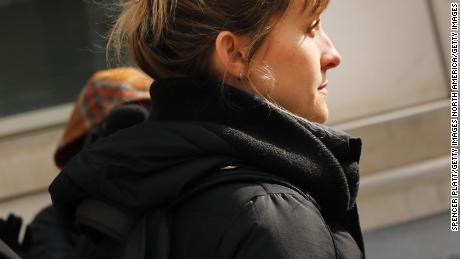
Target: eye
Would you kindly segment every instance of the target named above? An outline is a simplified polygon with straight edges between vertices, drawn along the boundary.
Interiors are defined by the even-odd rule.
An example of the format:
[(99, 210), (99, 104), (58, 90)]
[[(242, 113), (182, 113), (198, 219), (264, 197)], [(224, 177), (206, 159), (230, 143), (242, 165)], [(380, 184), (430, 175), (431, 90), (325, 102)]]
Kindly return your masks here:
[(320, 18), (317, 19), (308, 27), (307, 32), (310, 33), (316, 28), (319, 26), (320, 22)]

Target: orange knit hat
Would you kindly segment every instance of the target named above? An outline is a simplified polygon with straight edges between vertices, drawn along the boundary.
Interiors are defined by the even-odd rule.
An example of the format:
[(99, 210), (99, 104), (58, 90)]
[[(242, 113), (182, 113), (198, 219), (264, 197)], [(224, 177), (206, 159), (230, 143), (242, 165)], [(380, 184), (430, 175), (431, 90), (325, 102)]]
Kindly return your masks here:
[(63, 135), (60, 141), (54, 157), (55, 162), (58, 167), (62, 169), (67, 163), (71, 159), (81, 150), (86, 136), (89, 132), (102, 122), (105, 117), (114, 109), (128, 102), (150, 102), (149, 87), (154, 81), (139, 70), (132, 68), (116, 68), (97, 72), (89, 79), (87, 83), (78, 96), (69, 120), (66, 125)]

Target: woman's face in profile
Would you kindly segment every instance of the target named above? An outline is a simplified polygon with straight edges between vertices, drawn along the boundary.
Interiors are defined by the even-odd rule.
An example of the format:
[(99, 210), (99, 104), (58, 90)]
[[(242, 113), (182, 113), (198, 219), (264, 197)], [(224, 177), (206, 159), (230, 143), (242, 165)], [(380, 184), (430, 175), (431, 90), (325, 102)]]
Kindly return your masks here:
[(328, 109), (326, 101), (328, 93), (326, 85), (327, 81), (326, 73), (328, 69), (336, 67), (342, 62), (340, 55), (322, 28), (319, 22), (319, 15), (314, 16), (308, 8), (304, 9), (304, 0), (293, 0), (286, 13), (274, 27), (270, 35), (262, 45), (254, 57), (255, 67), (266, 65), (270, 68), (276, 83), (272, 89), (263, 79), (254, 80), (259, 91), (264, 95), (268, 95), (284, 108), (313, 122), (324, 123), (328, 118)]

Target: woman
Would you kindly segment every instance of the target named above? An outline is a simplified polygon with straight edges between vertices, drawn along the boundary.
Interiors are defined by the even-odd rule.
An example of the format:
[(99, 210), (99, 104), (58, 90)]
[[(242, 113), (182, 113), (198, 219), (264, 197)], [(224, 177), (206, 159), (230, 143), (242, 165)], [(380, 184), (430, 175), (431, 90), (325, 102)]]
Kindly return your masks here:
[[(171, 248), (174, 258), (364, 258), (364, 248), (357, 210), (356, 199), (359, 183), (358, 164), (361, 150), (361, 140), (322, 125), (328, 119), (326, 71), (340, 64), (340, 56), (321, 27), (320, 15), (328, 4), (328, 0), (140, 0), (126, 5), (111, 34), (110, 45), (118, 54), (126, 47), (131, 58), (141, 69), (156, 80), (150, 90), (152, 101), (151, 116), (147, 122), (116, 133), (95, 143), (70, 162), (49, 187), (54, 206), (68, 219), (73, 219), (77, 207), (86, 199), (102, 200), (122, 210), (142, 214), (175, 204), (171, 218), (172, 231)], [(209, 184), (179, 204), (175, 202), (195, 186), (203, 186), (204, 181)], [(147, 248), (155, 245), (155, 238), (147, 238)], [(146, 231), (146, 237), (153, 236), (152, 231)]]

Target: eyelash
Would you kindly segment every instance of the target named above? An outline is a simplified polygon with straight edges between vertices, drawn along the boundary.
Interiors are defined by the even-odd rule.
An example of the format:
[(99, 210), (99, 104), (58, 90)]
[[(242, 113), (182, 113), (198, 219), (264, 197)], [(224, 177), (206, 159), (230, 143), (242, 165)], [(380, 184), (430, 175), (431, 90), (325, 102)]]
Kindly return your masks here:
[(320, 23), (320, 21), (322, 20), (318, 19), (314, 21), (316, 22), (315, 23), (309, 27), (307, 31), (310, 32), (314, 31), (313, 30), (313, 29), (317, 28)]

